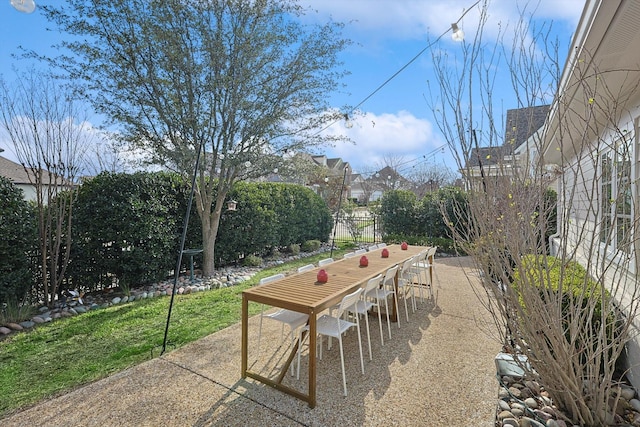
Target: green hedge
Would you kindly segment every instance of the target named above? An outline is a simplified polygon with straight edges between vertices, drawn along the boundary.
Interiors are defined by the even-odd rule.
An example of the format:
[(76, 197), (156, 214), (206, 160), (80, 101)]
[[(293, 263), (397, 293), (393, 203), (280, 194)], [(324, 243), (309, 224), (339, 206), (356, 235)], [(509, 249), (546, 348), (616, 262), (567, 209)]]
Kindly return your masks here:
[(332, 216), (325, 202), (311, 190), (305, 187), (292, 184), (238, 182), (228, 196), (239, 203), (236, 211), (225, 211), (222, 216), (216, 244), (216, 264), (221, 265), (235, 262), (250, 254), (261, 256), (266, 255), (277, 249), (286, 248), (293, 244), (303, 244), (309, 240), (328, 241), (332, 226)]
[(436, 245), (444, 252), (451, 253), (456, 253), (450, 229), (445, 222), (441, 209), (444, 207), (448, 217), (453, 218), (455, 227), (464, 230), (467, 226), (466, 217), (467, 207), (466, 192), (454, 187), (446, 187), (432, 193), (427, 194), (422, 200), (418, 200), (414, 193), (404, 190), (395, 190), (384, 193), (377, 211), (380, 219), (383, 232), (383, 239), (388, 242), (406, 241), (411, 244)]
[(33, 274), (31, 258), (36, 248), (36, 235), (35, 212), (23, 198), (22, 191), (6, 178), (0, 176), (0, 304), (16, 304), (23, 300), (33, 284)]
[(79, 191), (74, 210), (72, 257), (69, 272), (74, 287), (90, 290), (111, 285), (115, 279), (123, 287), (164, 279), (175, 266), (185, 208), (186, 187), (178, 175), (163, 173), (140, 173), (131, 174), (103, 173), (83, 184)]

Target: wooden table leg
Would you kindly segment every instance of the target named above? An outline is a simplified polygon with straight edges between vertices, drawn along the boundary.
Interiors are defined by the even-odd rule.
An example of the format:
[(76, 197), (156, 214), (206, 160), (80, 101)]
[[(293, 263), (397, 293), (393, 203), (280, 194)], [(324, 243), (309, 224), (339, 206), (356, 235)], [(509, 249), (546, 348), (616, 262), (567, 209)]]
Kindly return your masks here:
[(246, 378), (247, 367), (248, 365), (248, 300), (244, 294), (242, 297), (242, 316), (241, 349), (241, 377)]

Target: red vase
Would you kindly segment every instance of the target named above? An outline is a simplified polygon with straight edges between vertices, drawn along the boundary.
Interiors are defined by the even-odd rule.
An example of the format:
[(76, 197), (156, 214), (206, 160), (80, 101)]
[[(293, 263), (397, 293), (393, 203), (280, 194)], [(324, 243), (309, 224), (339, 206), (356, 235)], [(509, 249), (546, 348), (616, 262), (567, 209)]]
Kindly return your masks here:
[(384, 258), (388, 258), (389, 256), (389, 252), (387, 248), (383, 248), (382, 252), (381, 253), (381, 257)]
[(318, 271), (317, 276), (317, 281), (321, 283), (326, 283), (328, 280), (328, 276), (327, 272), (323, 269), (322, 269)]
[(402, 250), (406, 250), (408, 249), (408, 245), (407, 242), (402, 242), (401, 244), (401, 248)]
[(368, 266), (368, 259), (367, 257), (363, 255), (360, 259), (359, 263), (361, 267), (364, 267)]

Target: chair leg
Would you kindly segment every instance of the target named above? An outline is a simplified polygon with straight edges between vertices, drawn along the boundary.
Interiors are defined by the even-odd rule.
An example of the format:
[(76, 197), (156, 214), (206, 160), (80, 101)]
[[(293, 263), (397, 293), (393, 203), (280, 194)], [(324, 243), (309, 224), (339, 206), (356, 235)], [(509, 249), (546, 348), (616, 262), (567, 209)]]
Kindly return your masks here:
[(381, 321), (380, 303), (378, 300), (377, 312), (379, 320), (379, 326), (381, 341), (381, 345), (384, 346), (383, 329)]
[(359, 320), (356, 316), (356, 321), (357, 333), (358, 337), (359, 349), (361, 365), (362, 374), (366, 373), (365, 372), (364, 369), (364, 365), (362, 347), (361, 333), (360, 328)]
[(389, 313), (388, 302), (388, 298), (385, 298), (385, 302), (386, 314), (388, 329), (389, 335), (389, 339), (391, 339), (391, 326)]
[(370, 358), (370, 360), (372, 360), (372, 356), (371, 343), (369, 326), (368, 315), (365, 311), (364, 315), (366, 324), (367, 332), (368, 346)]
[(397, 315), (396, 318), (398, 325), (399, 330), (400, 328), (400, 319), (398, 301), (398, 295), (396, 292), (394, 295), (396, 315)]
[(340, 349), (341, 364), (343, 381), (344, 396), (347, 396), (346, 376), (345, 371), (344, 358), (342, 340), (341, 335), (338, 337)]
[(403, 298), (405, 309), (406, 314), (407, 322), (409, 322), (408, 310), (407, 303), (407, 294), (406, 289), (403, 293)]

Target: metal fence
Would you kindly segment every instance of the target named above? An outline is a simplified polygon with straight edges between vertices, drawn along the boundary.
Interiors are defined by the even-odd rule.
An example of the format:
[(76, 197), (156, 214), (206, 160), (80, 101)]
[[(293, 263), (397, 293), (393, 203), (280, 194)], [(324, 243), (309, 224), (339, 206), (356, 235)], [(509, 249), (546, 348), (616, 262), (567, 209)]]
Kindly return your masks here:
[(337, 242), (370, 243), (375, 243), (381, 240), (379, 226), (379, 219), (375, 216), (371, 215), (363, 216), (350, 216), (340, 215), (335, 225), (332, 236), (333, 240)]

